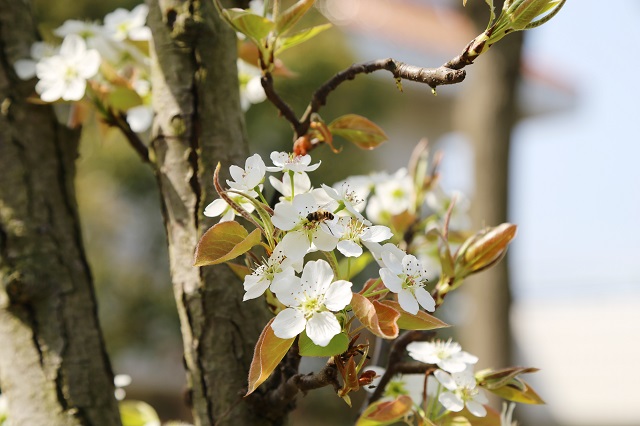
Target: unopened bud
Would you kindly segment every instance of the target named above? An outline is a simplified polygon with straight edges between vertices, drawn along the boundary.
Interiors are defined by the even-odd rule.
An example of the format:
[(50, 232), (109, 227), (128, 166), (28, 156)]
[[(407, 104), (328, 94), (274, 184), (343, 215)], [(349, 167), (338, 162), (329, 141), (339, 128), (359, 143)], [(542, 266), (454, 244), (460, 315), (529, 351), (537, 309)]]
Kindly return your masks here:
[(455, 274), (456, 278), (463, 278), (469, 275), (490, 267), (499, 261), (506, 253), (507, 247), (511, 240), (515, 237), (517, 226), (509, 223), (503, 223), (501, 225), (483, 230), (479, 232), (465, 241), (456, 254), (455, 265)]

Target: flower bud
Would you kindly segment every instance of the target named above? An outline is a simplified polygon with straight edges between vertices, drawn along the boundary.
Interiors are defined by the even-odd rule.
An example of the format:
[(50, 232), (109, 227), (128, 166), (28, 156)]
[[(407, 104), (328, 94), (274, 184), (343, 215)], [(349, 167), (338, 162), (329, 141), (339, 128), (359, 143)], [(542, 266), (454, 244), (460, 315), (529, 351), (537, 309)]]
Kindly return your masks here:
[(509, 223), (503, 223), (501, 225), (483, 230), (473, 236), (465, 241), (456, 254), (455, 265), (455, 274), (456, 278), (460, 279), (477, 272), (490, 267), (496, 263), (505, 255), (507, 247), (511, 240), (515, 237), (517, 226)]

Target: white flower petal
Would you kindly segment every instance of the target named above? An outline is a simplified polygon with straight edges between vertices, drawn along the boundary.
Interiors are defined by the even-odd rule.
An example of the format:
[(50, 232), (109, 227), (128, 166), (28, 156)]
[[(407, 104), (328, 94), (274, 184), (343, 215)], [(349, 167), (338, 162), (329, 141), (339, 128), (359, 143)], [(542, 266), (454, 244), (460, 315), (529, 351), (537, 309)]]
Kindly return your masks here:
[(464, 407), (464, 403), (461, 398), (450, 392), (444, 392), (437, 398), (440, 402), (446, 409), (450, 411), (457, 412), (461, 411)]
[(362, 255), (363, 251), (362, 247), (356, 243), (350, 240), (342, 240), (337, 243), (337, 248), (344, 256), (349, 257), (358, 257)]
[(297, 226), (302, 219), (299, 214), (295, 206), (290, 203), (286, 202), (281, 202), (275, 205), (274, 214), (272, 220), (273, 225), (282, 230), (287, 231), (292, 229)]
[(62, 100), (75, 101), (82, 99), (84, 95), (86, 87), (86, 80), (77, 78), (72, 80), (67, 83), (65, 91), (62, 95)]
[(419, 310), (419, 305), (411, 291), (403, 289), (398, 293), (398, 301), (402, 309), (409, 313), (413, 315), (417, 314)]
[(334, 276), (333, 272), (328, 262), (321, 260), (307, 262), (305, 266), (301, 278), (301, 282), (302, 286), (309, 297), (315, 297), (324, 294), (330, 286)]
[(403, 280), (396, 274), (388, 268), (382, 268), (379, 270), (379, 274), (385, 286), (394, 293), (398, 293), (402, 290), (402, 286)]
[(426, 310), (430, 312), (435, 311), (435, 301), (428, 291), (422, 287), (416, 287), (414, 291), (415, 296), (419, 304)]
[(451, 375), (441, 370), (436, 370), (434, 373), (435, 378), (446, 388), (449, 390), (456, 390), (458, 386), (457, 385), (455, 381)]
[(305, 255), (310, 249), (310, 243), (308, 238), (302, 231), (293, 231), (286, 234), (281, 241), (282, 249), (286, 256), (292, 260), (295, 261), (303, 259)]
[(338, 311), (344, 309), (351, 301), (353, 295), (351, 290), (352, 284), (351, 282), (343, 280), (339, 280), (332, 283), (327, 290), (325, 294), (325, 302), (324, 300), (325, 307), (331, 311)]
[(390, 229), (386, 226), (379, 225), (375, 225), (367, 228), (360, 237), (363, 240), (375, 242), (381, 242), (391, 238), (393, 235)]
[(19, 59), (14, 64), (14, 69), (19, 78), (23, 80), (27, 80), (36, 76), (36, 61), (29, 59)]
[(64, 92), (66, 86), (62, 80), (40, 80), (36, 85), (36, 92), (40, 93), (40, 98), (46, 102), (53, 102), (61, 98)]
[(485, 417), (487, 413), (486, 408), (481, 404), (473, 400), (471, 400), (466, 402), (466, 406), (470, 413), (477, 417)]
[(264, 294), (264, 293), (269, 286), (271, 282), (263, 276), (257, 276), (252, 274), (248, 274), (245, 278), (243, 285), (246, 292), (243, 297), (243, 301), (254, 299)]
[(141, 105), (128, 109), (126, 118), (127, 122), (133, 131), (137, 133), (143, 132), (150, 128), (152, 123), (154, 114), (153, 110), (150, 106)]
[(339, 238), (329, 233), (324, 231), (321, 226), (317, 226), (316, 231), (312, 235), (312, 241), (315, 247), (320, 250), (328, 252), (336, 248)]
[(414, 255), (408, 254), (402, 258), (402, 263), (403, 271), (408, 275), (415, 276), (419, 276), (422, 270), (420, 263)]
[(229, 207), (225, 200), (221, 198), (218, 198), (206, 206), (203, 214), (208, 217), (215, 217), (220, 215)]
[(289, 307), (295, 307), (300, 304), (301, 288), (301, 282), (299, 277), (294, 275), (292, 276), (288, 276), (273, 282), (270, 289), (273, 291), (280, 302)]
[(339, 322), (333, 313), (324, 311), (316, 313), (307, 321), (306, 328), (306, 332), (308, 336), (316, 345), (324, 347), (329, 343), (334, 336), (340, 333), (341, 329)]
[(302, 312), (292, 308), (286, 308), (277, 315), (271, 325), (275, 335), (280, 338), (285, 339), (293, 338), (303, 331), (307, 322)]

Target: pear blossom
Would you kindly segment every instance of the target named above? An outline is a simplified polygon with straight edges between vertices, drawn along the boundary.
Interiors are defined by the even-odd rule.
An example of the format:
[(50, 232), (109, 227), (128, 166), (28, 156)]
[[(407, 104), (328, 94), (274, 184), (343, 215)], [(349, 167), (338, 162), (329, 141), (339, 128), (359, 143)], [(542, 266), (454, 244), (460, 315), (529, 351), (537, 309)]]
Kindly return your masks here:
[(80, 100), (84, 96), (86, 87), (86, 80), (96, 75), (100, 64), (100, 54), (94, 49), (87, 50), (86, 44), (82, 38), (76, 35), (70, 35), (64, 38), (59, 54), (42, 59), (36, 66), (36, 75), (40, 79), (35, 87), (42, 100), (52, 102), (59, 99), (68, 100)]
[(511, 402), (508, 404), (503, 402), (502, 410), (500, 416), (500, 426), (517, 426), (518, 422), (513, 420), (513, 412), (515, 408), (515, 403)]
[(259, 154), (254, 154), (245, 160), (245, 168), (243, 169), (236, 165), (231, 165), (229, 170), (233, 181), (227, 180), (227, 183), (230, 188), (240, 191), (249, 191), (253, 190), (261, 184), (264, 179), (266, 171), (265, 165)]
[(414, 315), (418, 312), (420, 306), (431, 312), (435, 310), (435, 301), (428, 291), (424, 289), (427, 273), (423, 268), (421, 264), (415, 256), (406, 253), (403, 257), (398, 256), (398, 252), (387, 251), (383, 250), (382, 255), (383, 263), (387, 266), (380, 269), (380, 276), (385, 286), (393, 292), (398, 294), (398, 301), (400, 305), (405, 311)]
[(240, 93), (241, 107), (243, 111), (247, 111), (252, 104), (260, 103), (266, 100), (266, 94), (262, 85), (261, 80), (262, 74), (261, 70), (257, 67), (248, 63), (241, 59), (237, 60), (238, 75), (240, 86)]
[(489, 403), (481, 388), (477, 387), (475, 378), (471, 369), (467, 368), (465, 371), (451, 374), (439, 369), (434, 372), (434, 375), (440, 384), (448, 390), (441, 393), (438, 398), (441, 404), (449, 411), (458, 412), (462, 410), (465, 406), (471, 414), (477, 417), (484, 417), (487, 413), (486, 409), (483, 404)]
[(153, 120), (154, 113), (152, 107), (149, 105), (139, 105), (126, 110), (126, 120), (132, 130), (137, 133), (143, 132), (149, 129)]
[(53, 31), (56, 36), (65, 38), (71, 35), (76, 35), (81, 37), (85, 41), (88, 48), (95, 49), (99, 52), (100, 56), (110, 62), (116, 63), (122, 57), (122, 44), (118, 44), (111, 40), (104, 27), (96, 23), (77, 20), (67, 20), (62, 25)]
[[(221, 216), (220, 222), (231, 221), (238, 214), (223, 198), (218, 198), (206, 206), (203, 214), (208, 217), (214, 217)], [(242, 195), (229, 192), (227, 194), (232, 200), (242, 208), (249, 213), (254, 212), (255, 206)], [(253, 198), (257, 197), (259, 195), (254, 191), (239, 191)]]
[(295, 262), (290, 258), (284, 255), (280, 243), (274, 250), (270, 257), (261, 265), (256, 268), (252, 274), (246, 275), (243, 283), (245, 294), (242, 301), (254, 299), (260, 296), (270, 287), (275, 292), (279, 284), (295, 277), (295, 272), (302, 269), (301, 264)]
[(334, 313), (343, 309), (350, 303), (352, 296), (351, 287), (353, 283), (343, 280), (333, 281), (334, 275), (330, 266), (325, 260), (309, 261), (304, 267), (301, 277), (287, 281), (288, 285), (280, 287), (276, 293), (277, 297), (287, 308), (278, 313), (271, 326), (276, 336), (283, 339), (288, 339), (296, 336), (305, 330), (308, 337), (318, 346), (327, 346), (333, 337), (341, 332), (341, 325)]
[(7, 420), (8, 412), (8, 402), (7, 398), (4, 394), (0, 394), (0, 425), (4, 423), (3, 422)]
[(274, 165), (266, 168), (270, 172), (289, 171), (297, 173), (315, 171), (320, 166), (321, 162), (311, 165), (311, 157), (307, 155), (302, 156), (294, 154), (290, 154), (285, 152), (272, 152), (270, 157)]
[(462, 350), (460, 345), (450, 339), (446, 341), (437, 340), (433, 342), (412, 342), (407, 345), (407, 349), (410, 356), (415, 360), (429, 364), (435, 364), (441, 369), (450, 373), (455, 373), (464, 371), (470, 365), (478, 363), (478, 358)]
[(367, 205), (367, 216), (374, 222), (379, 223), (387, 220), (389, 216), (397, 215), (412, 208), (414, 200), (414, 185), (411, 177), (404, 168), (402, 168), (391, 176), (380, 174), (371, 178), (375, 183), (375, 193), (370, 198)]
[(324, 209), (322, 204), (318, 202), (313, 193), (296, 194), (291, 202), (283, 201), (275, 206), (272, 222), (276, 227), (284, 231), (288, 231), (281, 241), (283, 249), (286, 255), (295, 259), (302, 259), (307, 252), (316, 250), (329, 251), (335, 249), (343, 230), (342, 226), (338, 224), (338, 218), (328, 213), (329, 211)]
[[(382, 399), (387, 399), (391, 400), (401, 395), (406, 395), (410, 397), (415, 405), (420, 406), (424, 400), (424, 388), (425, 374), (397, 374), (390, 379), (385, 388)], [(380, 381), (386, 370), (384, 368), (376, 366), (368, 366), (363, 369), (375, 371), (377, 375), (373, 380), (370, 385), (365, 387), (366, 391), (373, 393), (379, 385)], [(427, 394), (430, 396), (435, 395), (437, 391), (436, 382), (432, 379), (427, 381)]]
[(56, 55), (59, 50), (59, 48), (48, 43), (39, 41), (32, 44), (30, 50), (30, 58), (17, 60), (14, 64), (14, 68), (19, 78), (23, 80), (27, 80), (36, 76), (36, 65), (41, 59)]
[(120, 8), (106, 15), (104, 19), (104, 25), (106, 33), (115, 41), (122, 41), (126, 39), (137, 41), (147, 41), (152, 39), (150, 28), (145, 25), (148, 13), (148, 6), (145, 4), (140, 4), (130, 11)]
[(340, 208), (344, 208), (352, 215), (362, 222), (368, 222), (362, 215), (360, 211), (364, 204), (364, 199), (359, 197), (355, 191), (351, 190), (348, 185), (344, 184), (335, 189), (324, 184), (321, 185), (329, 197), (338, 202)]
[[(284, 196), (284, 200), (291, 200), (293, 194), (299, 194), (311, 192), (311, 182), (308, 175), (305, 172), (293, 173), (293, 178), (288, 174), (283, 174), (281, 180), (279, 180), (273, 176), (269, 176), (269, 181), (274, 189)], [(293, 180), (293, 192), (291, 182)]]
[(115, 388), (114, 392), (115, 398), (119, 401), (123, 400), (126, 396), (126, 392), (123, 388), (131, 384), (132, 380), (131, 376), (124, 374), (118, 374), (114, 376), (114, 386)]
[(462, 230), (469, 229), (471, 221), (469, 215), (470, 201), (461, 191), (454, 191), (449, 195), (439, 186), (426, 193), (425, 202), (427, 206), (441, 217), (445, 216), (451, 204), (455, 199), (455, 203), (449, 219), (449, 229)]
[(344, 231), (336, 247), (345, 257), (359, 257), (364, 252), (360, 244), (371, 243), (378, 243), (394, 236), (388, 227), (381, 225), (368, 225), (354, 217), (339, 217), (339, 223), (343, 225)]

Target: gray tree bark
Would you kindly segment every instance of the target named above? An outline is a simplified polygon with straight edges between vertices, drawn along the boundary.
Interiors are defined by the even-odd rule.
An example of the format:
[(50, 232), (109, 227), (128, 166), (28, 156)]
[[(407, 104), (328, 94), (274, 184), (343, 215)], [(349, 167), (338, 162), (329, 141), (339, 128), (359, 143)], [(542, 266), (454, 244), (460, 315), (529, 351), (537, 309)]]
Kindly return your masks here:
[(265, 425), (277, 423), (282, 419), (269, 420), (249, 407), (241, 398), (246, 387), (248, 371), (256, 341), (270, 315), (262, 302), (242, 302), (242, 284), (225, 265), (197, 268), (192, 266), (195, 247), (200, 237), (213, 223), (202, 215), (204, 207), (216, 197), (212, 183), (213, 172), (218, 161), (222, 164), (222, 173), (226, 173), (230, 164), (243, 164), (248, 155), (248, 148), (244, 120), (239, 101), (236, 61), (236, 35), (220, 18), (211, 1), (183, 0), (151, 0), (148, 21), (154, 35), (152, 78), (156, 117), (153, 128), (150, 160), (156, 172), (161, 194), (169, 246), (170, 266), (183, 337), (184, 357), (196, 425)]
[(66, 129), (57, 122), (51, 107), (30, 103), (25, 99), (34, 92), (34, 82), (21, 82), (13, 72), (13, 63), (18, 59), (28, 57), (29, 48), (36, 34), (27, 1), (0, 0), (0, 387), (8, 398), (11, 425), (79, 425), (120, 425), (120, 419), (114, 393), (113, 376), (98, 323), (96, 303), (91, 275), (82, 244), (73, 182), (75, 171), (79, 132)]
[[(516, 89), (519, 77), (521, 48), (524, 33), (518, 32), (509, 35), (495, 45), (473, 64), (472, 78), (466, 86), (466, 91), (461, 97), (455, 115), (456, 128), (463, 130), (473, 146), (475, 157), (475, 192), (473, 197), (471, 214), (473, 230), (507, 222), (509, 156), (512, 127), (516, 124), (517, 112)], [(509, 319), (511, 296), (509, 286), (507, 263), (504, 259), (496, 265), (468, 279), (461, 289), (469, 301), (471, 309), (465, 313), (467, 326), (459, 327), (460, 339), (465, 349), (479, 357), (481, 367), (507, 367), (511, 361), (511, 337)], [(485, 29), (488, 17), (488, 10), (485, 2), (468, 2), (467, 7), (472, 9), (471, 13), (479, 33)], [(495, 11), (500, 12), (503, 2), (497, 2)]]

